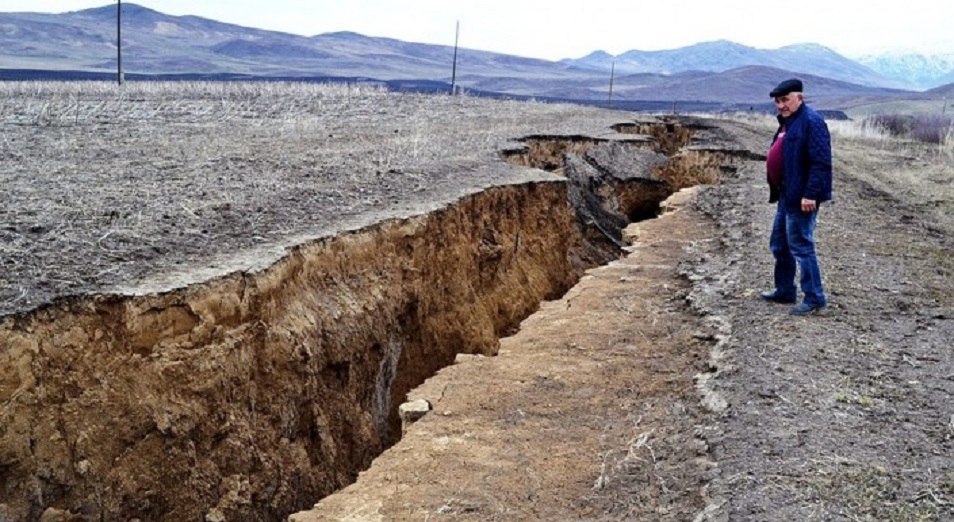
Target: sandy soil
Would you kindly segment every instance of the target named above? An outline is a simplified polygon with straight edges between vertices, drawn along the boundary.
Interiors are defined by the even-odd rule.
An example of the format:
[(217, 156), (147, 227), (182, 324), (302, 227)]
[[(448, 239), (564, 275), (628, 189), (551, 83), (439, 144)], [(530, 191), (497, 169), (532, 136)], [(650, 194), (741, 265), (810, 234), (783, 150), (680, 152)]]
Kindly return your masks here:
[(695, 314), (687, 300), (690, 285), (679, 273), (679, 263), (710, 241), (711, 226), (701, 226), (701, 216), (688, 210), (670, 214), (629, 231), (642, 239), (625, 259), (594, 270), (560, 300), (547, 303), (521, 325), (520, 333), (502, 340), (497, 358), (463, 358), (459, 364), (446, 368), (410, 394), (410, 398), (430, 401), (434, 410), (411, 427), (400, 443), (377, 460), (356, 484), (320, 502), (316, 510), (291, 517), (296, 521), (335, 520), (690, 520), (705, 509), (708, 500), (705, 488), (714, 465), (707, 457), (706, 426), (712, 419), (702, 409), (693, 378), (708, 371), (708, 352), (712, 344), (704, 319)]

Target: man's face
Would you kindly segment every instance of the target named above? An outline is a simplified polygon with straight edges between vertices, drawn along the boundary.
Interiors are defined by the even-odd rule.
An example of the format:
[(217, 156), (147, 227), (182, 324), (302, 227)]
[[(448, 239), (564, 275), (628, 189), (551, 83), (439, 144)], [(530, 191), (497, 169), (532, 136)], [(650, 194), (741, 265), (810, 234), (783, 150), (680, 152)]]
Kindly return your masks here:
[(803, 98), (801, 93), (791, 93), (774, 98), (777, 112), (783, 117), (787, 117), (796, 111), (797, 111), (801, 104)]

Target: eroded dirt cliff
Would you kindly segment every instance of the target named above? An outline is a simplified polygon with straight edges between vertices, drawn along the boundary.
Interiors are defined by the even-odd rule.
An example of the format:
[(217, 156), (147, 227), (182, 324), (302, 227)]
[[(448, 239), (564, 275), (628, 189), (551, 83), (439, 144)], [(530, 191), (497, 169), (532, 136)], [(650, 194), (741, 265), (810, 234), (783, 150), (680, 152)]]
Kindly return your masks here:
[(557, 298), (573, 286), (586, 269), (620, 257), (622, 230), (633, 218), (652, 214), (660, 201), (694, 175), (717, 180), (731, 155), (705, 161), (698, 171), (678, 167), (650, 140), (605, 140), (549, 137), (550, 144), (529, 146), (522, 159), (556, 172), (532, 182), (494, 187), (460, 199), (426, 215), (389, 221), (327, 239), (304, 242), (265, 270), (236, 272), (211, 281), (159, 294), (135, 295), (104, 294), (64, 299), (35, 311), (9, 316), (0, 323), (0, 402), (3, 406), (0, 433), (0, 518), (36, 520), (45, 514), (83, 520), (277, 520), (348, 484), (400, 435), (397, 406), (411, 390), (461, 354), (496, 355), (501, 337), (509, 334), (544, 301)]
[(239, 274), (169, 294), (132, 298), (108, 296), (72, 300), (4, 322), (0, 340), (6, 347), (3, 386), (4, 420), (2, 457), (7, 505), (33, 519), (49, 505), (59, 505), (79, 514), (110, 519), (194, 519), (213, 507), (230, 518), (275, 519), (307, 499), (319, 497), (347, 483), (396, 437), (393, 402), (402, 400), (408, 390), (461, 353), (495, 354), (498, 336), (512, 328), (544, 299), (566, 291), (583, 268), (571, 265), (569, 252), (580, 237), (565, 232), (576, 228), (564, 185), (556, 182), (493, 189), (432, 214), (302, 246), (262, 274)]
[[(545, 303), (513, 336), (502, 339), (500, 355), (493, 358), (462, 358), (458, 364), (444, 369), (412, 392), (411, 398), (430, 402), (434, 410), (411, 426), (405, 438), (379, 458), (352, 486), (321, 501), (312, 509), (289, 517), (294, 522), (342, 521), (369, 522), (425, 520), (639, 520), (692, 521), (710, 502), (706, 487), (717, 465), (708, 458), (707, 413), (703, 410), (695, 385), (698, 375), (710, 373), (708, 354), (714, 342), (705, 319), (696, 314), (687, 300), (691, 285), (680, 273), (680, 266), (705, 250), (713, 226), (698, 213), (685, 208), (639, 224), (626, 235), (640, 237), (624, 259), (589, 271), (580, 283), (560, 299)], [(685, 197), (671, 208), (684, 206)]]

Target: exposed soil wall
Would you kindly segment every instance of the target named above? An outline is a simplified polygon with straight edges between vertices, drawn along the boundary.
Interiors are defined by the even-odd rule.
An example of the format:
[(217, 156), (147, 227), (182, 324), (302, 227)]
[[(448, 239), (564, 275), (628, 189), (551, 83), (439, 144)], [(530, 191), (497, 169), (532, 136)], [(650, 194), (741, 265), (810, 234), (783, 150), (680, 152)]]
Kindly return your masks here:
[(672, 213), (631, 226), (640, 238), (626, 257), (590, 271), (563, 298), (545, 303), (521, 325), (519, 332), (502, 340), (498, 357), (462, 357), (411, 392), (410, 398), (430, 403), (432, 410), (408, 428), (400, 443), (384, 452), (354, 484), (319, 501), (313, 508), (288, 517), (296, 522), (529, 521), (636, 521), (683, 522), (694, 519), (706, 506), (704, 484), (713, 464), (704, 458), (706, 446), (701, 436), (707, 422), (694, 385), (694, 376), (706, 372), (710, 342), (701, 334), (707, 327), (684, 300), (690, 284), (677, 271), (697, 254), (696, 246), (713, 232), (712, 224), (685, 206), (694, 191), (685, 191), (666, 201)]
[[(277, 520), (348, 484), (401, 434), (396, 408), (408, 392), (462, 353), (494, 355), (500, 337), (509, 333), (544, 300), (556, 298), (574, 285), (585, 269), (620, 256), (620, 230), (634, 217), (650, 214), (677, 184), (656, 174), (676, 175), (665, 156), (640, 142), (553, 138), (532, 140), (526, 151), (511, 151), (510, 157), (565, 175), (549, 181), (497, 187), (464, 198), (426, 216), (391, 222), (291, 249), (289, 255), (261, 273), (240, 272), (203, 284), (159, 295), (131, 296), (102, 295), (64, 300), (33, 312), (7, 317), (0, 324), (0, 518), (38, 520), (44, 515), (89, 520)], [(707, 175), (720, 170), (722, 158), (699, 163)]]
[(577, 279), (583, 266), (572, 266), (569, 253), (580, 240), (563, 183), (494, 188), (433, 214), (303, 246), (261, 275), (237, 274), (202, 286), (164, 295), (133, 298), (106, 296), (68, 301), (30, 315), (7, 319), (0, 330), (3, 358), (0, 403), (4, 404), (0, 486), (7, 509), (35, 518), (50, 505), (94, 518), (183, 520), (220, 513), (229, 519), (273, 519), (350, 482), (398, 433), (393, 403), (459, 353), (495, 353), (498, 337), (535, 309), (540, 300), (560, 295)]

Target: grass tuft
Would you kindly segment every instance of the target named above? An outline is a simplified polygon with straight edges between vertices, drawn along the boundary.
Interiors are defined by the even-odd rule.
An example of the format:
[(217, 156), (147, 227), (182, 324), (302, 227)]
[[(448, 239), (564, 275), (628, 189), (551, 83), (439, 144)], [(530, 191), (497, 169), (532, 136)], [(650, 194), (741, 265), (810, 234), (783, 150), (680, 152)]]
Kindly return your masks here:
[(827, 513), (840, 516), (847, 520), (869, 521), (922, 522), (945, 520), (954, 513), (954, 478), (948, 475), (918, 491), (908, 492), (901, 486), (906, 482), (899, 471), (892, 471), (884, 466), (847, 462), (838, 462), (817, 471), (807, 484), (815, 500), (824, 506)]

